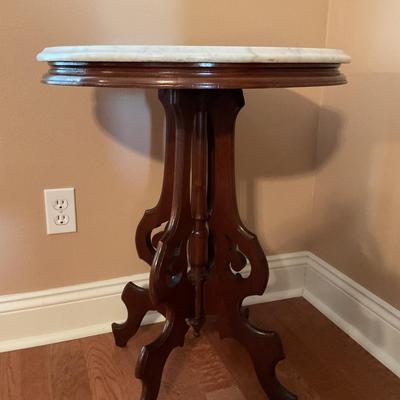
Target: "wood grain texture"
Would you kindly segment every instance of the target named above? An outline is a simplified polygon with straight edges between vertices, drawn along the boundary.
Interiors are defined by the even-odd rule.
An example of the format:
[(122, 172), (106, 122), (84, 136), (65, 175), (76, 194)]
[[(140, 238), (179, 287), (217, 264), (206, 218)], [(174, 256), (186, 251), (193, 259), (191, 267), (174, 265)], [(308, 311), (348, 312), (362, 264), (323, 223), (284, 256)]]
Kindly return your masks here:
[(0, 354), (0, 400), (17, 399), (38, 399), (49, 400), (53, 399), (51, 386), (50, 363), (49, 353), (50, 347), (40, 347), (13, 352)]
[(129, 387), (123, 384), (122, 380), (123, 376), (118, 369), (118, 365), (115, 361), (113, 345), (109, 335), (101, 335), (81, 340), (83, 354), (86, 360), (89, 382), (93, 399), (100, 400), (127, 400), (132, 397), (133, 393), (129, 393)]
[(52, 388), (50, 364), (50, 347), (38, 347), (21, 351), (20, 355), (21, 361), (21, 392), (24, 399), (30, 399), (51, 400), (54, 398)]
[[(282, 382), (292, 388), (298, 395), (300, 400), (398, 400), (400, 396), (400, 380), (308, 303), (303, 299), (293, 299), (251, 306), (250, 321), (264, 328), (269, 327), (277, 331), (285, 342), (286, 358), (278, 367), (278, 373)], [(110, 334), (36, 348), (0, 354), (0, 400), (48, 400), (52, 399), (107, 400), (134, 400), (139, 398), (141, 389), (140, 381), (134, 378), (133, 365), (140, 347), (158, 336), (162, 324), (141, 327), (134, 339), (123, 349), (113, 346), (113, 338)], [(204, 333), (199, 339), (188, 335), (184, 347), (173, 351), (168, 361), (159, 396), (159, 400), (266, 400), (265, 395), (259, 385), (248, 354), (231, 339), (220, 340), (213, 327), (214, 321), (210, 320), (205, 324)]]
[(21, 353), (17, 352), (3, 353), (0, 358), (0, 400), (15, 399), (23, 399), (22, 394), (21, 369)]
[(54, 400), (80, 400), (88, 398), (92, 398), (92, 394), (89, 382), (89, 372), (80, 341), (70, 341), (50, 346), (50, 364), (51, 372), (52, 392)]

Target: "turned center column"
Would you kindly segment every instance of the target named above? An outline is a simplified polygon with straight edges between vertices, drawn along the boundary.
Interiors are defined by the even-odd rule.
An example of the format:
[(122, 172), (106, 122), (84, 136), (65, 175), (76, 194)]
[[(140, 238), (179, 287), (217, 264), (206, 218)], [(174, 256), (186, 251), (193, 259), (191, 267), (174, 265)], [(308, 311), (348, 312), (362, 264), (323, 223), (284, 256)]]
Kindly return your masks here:
[(207, 94), (197, 91), (197, 100), (194, 124), (194, 128), (192, 136), (191, 161), (192, 174), (191, 189), (191, 213), (193, 221), (193, 229), (189, 241), (189, 258), (190, 276), (195, 288), (195, 317), (187, 321), (192, 327), (196, 336), (198, 336), (205, 319), (204, 312), (203, 285), (206, 274), (206, 270), (208, 263), (208, 236), (209, 234), (207, 221), (208, 217), (207, 191), (208, 155), (207, 110), (206, 106)]

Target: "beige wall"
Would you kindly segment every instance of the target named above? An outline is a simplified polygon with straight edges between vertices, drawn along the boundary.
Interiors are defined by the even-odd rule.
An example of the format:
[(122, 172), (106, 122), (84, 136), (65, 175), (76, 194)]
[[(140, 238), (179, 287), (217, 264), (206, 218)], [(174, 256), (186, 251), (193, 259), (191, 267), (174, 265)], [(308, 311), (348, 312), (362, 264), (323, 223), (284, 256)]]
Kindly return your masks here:
[[(372, 291), (400, 309), (400, 189), (399, 180), (400, 158), (400, 55), (399, 47), (400, 29), (399, 19), (400, 5), (399, 0), (332, 0), (328, 28), (327, 47), (341, 47), (353, 57), (353, 63), (345, 69), (349, 79), (349, 86), (324, 89), (323, 105), (330, 113), (322, 112), (318, 140), (318, 156), (323, 157), (334, 148), (331, 160), (318, 168), (315, 189), (315, 205), (313, 215), (312, 248), (317, 254)], [(333, 112), (340, 121), (341, 128), (337, 129), (332, 121)]]
[[(0, 105), (0, 294), (35, 290), (115, 277), (144, 271), (148, 268), (137, 259), (133, 243), (134, 230), (145, 208), (153, 206), (158, 196), (162, 169), (162, 111), (154, 93), (135, 90), (97, 90), (86, 88), (57, 88), (41, 85), (38, 80), (47, 67), (34, 61), (35, 54), (46, 46), (69, 44), (119, 43), (207, 44), (304, 46), (324, 47), (329, 0), (298, 0), (204, 1), (171, 0), (167, 1), (44, 0), (38, 1), (6, 0), (2, 5), (0, 20), (1, 79)], [(243, 216), (251, 229), (256, 229), (264, 247), (270, 253), (305, 249), (311, 216), (314, 176), (314, 158), (321, 89), (254, 91), (247, 93), (247, 107), (240, 115), (238, 123), (238, 190)], [(78, 233), (52, 236), (46, 236), (42, 189), (75, 186), (77, 195)], [(330, 159), (330, 153), (319, 162), (320, 169)]]
[[(400, 31), (397, 21), (400, 5), (397, 0), (330, 0), (319, 0), (249, 1), (245, 2), (219, 1), (188, 2), (183, 0), (155, 1), (85, 1), (50, 1), (30, 2), (9, 0), (3, 4), (0, 19), (1, 80), (0, 107), (0, 294), (35, 290), (97, 280), (146, 271), (147, 267), (137, 258), (133, 243), (134, 230), (144, 210), (156, 202), (159, 192), (162, 169), (163, 114), (154, 91), (72, 88), (52, 88), (40, 84), (39, 79), (46, 67), (34, 60), (35, 54), (45, 46), (65, 44), (134, 43), (322, 46), (344, 48), (353, 58), (353, 64), (344, 68), (350, 80), (349, 86), (324, 89), (321, 105), (321, 89), (247, 91), (247, 104), (238, 119), (238, 195), (242, 214), (249, 227), (257, 232), (265, 251), (271, 253), (310, 249), (395, 306), (400, 307), (400, 248), (397, 244), (400, 226), (398, 171), (400, 158), (398, 105), (400, 101), (400, 53), (395, 51)], [(74, 186), (77, 190), (78, 234), (46, 236), (42, 192), (45, 188)]]

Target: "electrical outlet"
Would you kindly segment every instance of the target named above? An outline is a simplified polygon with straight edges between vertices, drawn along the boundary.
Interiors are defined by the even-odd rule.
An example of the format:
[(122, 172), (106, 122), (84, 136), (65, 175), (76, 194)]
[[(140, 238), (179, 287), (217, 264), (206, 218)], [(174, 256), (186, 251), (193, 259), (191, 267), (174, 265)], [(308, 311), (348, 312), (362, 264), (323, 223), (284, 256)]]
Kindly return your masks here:
[(55, 224), (58, 225), (64, 225), (68, 224), (69, 220), (69, 215), (59, 214), (54, 219)]
[(68, 207), (68, 203), (67, 199), (56, 199), (53, 203), (53, 207), (57, 210), (62, 210), (67, 208)]
[(76, 232), (76, 222), (75, 199), (75, 195), (74, 188), (63, 188), (61, 189), (45, 189), (44, 194), (46, 215), (47, 233), (50, 234), (55, 234), (72, 232)]

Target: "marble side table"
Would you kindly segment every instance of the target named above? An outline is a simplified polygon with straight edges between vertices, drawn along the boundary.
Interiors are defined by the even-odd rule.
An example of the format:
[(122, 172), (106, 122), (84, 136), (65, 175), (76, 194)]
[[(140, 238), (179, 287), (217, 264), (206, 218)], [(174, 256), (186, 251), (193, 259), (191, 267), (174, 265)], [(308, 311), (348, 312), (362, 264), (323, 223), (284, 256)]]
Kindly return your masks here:
[[(340, 64), (350, 62), (349, 57), (340, 50), (321, 49), (248, 47), (143, 46), (79, 46), (46, 48), (37, 56), (38, 60), (49, 62), (49, 69), (42, 82), (53, 85), (107, 87), (156, 88), (166, 113), (166, 136), (164, 178), (160, 199), (155, 207), (146, 211), (136, 230), (136, 245), (139, 256), (151, 266), (149, 289), (144, 289), (128, 282), (121, 297), (128, 309), (128, 318), (124, 324), (113, 324), (113, 331), (116, 344), (123, 347), (136, 332), (146, 312), (155, 309), (166, 317), (166, 323), (160, 336), (152, 343), (142, 348), (136, 367), (136, 376), (143, 381), (142, 400), (155, 400), (158, 395), (163, 369), (170, 352), (176, 347), (183, 345), (185, 336), (190, 326), (198, 336), (207, 315), (215, 315), (220, 338), (236, 338), (250, 353), (260, 383), (270, 400), (288, 400), (297, 398), (281, 385), (276, 377), (275, 368), (284, 355), (280, 338), (275, 332), (259, 330), (250, 324), (242, 306), (244, 297), (263, 294), (268, 282), (268, 267), (265, 255), (255, 235), (247, 230), (240, 219), (235, 194), (234, 147), (234, 129), (236, 116), (244, 104), (242, 89), (295, 87), (337, 85), (346, 83), (345, 77), (339, 70)], [(239, 273), (249, 260), (252, 272), (245, 279)], [(166, 226), (162, 233), (153, 234), (154, 230), (165, 222)]]

